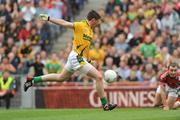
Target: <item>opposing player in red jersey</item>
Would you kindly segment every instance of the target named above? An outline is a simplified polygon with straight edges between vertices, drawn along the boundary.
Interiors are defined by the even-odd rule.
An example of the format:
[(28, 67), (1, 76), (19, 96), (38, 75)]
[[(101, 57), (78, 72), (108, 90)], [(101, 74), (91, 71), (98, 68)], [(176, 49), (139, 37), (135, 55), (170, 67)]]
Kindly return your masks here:
[(160, 84), (158, 88), (157, 89), (155, 99), (155, 106), (163, 104), (164, 108), (162, 109), (167, 110), (177, 107), (179, 107), (179, 105), (175, 104), (176, 101), (178, 97), (178, 95), (180, 91), (180, 73), (177, 72), (178, 68), (178, 65), (175, 63), (171, 63), (168, 67), (168, 69), (161, 74), (159, 78), (160, 82)]

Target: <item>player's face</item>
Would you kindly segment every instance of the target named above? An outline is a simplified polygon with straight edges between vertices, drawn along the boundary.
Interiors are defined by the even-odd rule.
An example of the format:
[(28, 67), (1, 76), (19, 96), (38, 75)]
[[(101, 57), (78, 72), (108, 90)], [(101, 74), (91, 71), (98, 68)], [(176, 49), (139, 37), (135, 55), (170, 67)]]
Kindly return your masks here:
[(93, 18), (91, 24), (91, 25), (93, 28), (97, 26), (101, 23), (101, 20), (99, 19), (97, 20)]
[(170, 66), (169, 69), (169, 74), (171, 77), (175, 77), (177, 71), (177, 67)]

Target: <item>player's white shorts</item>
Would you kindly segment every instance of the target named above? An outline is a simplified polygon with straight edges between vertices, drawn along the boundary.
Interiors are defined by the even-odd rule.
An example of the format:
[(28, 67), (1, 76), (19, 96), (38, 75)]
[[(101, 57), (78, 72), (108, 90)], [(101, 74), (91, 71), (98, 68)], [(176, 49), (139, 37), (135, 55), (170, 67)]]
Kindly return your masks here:
[(91, 68), (93, 66), (91, 64), (87, 62), (87, 60), (82, 57), (78, 57), (78, 55), (75, 51), (71, 51), (68, 57), (67, 64), (66, 62), (65, 69), (71, 72), (74, 72), (78, 70), (82, 73), (86, 74)]
[[(176, 89), (172, 88), (167, 85), (165, 87), (165, 92), (166, 92), (168, 96), (177, 97), (178, 97), (179, 94), (180, 96), (180, 89)], [(160, 84), (157, 88), (156, 93), (160, 94), (160, 90), (161, 90)]]

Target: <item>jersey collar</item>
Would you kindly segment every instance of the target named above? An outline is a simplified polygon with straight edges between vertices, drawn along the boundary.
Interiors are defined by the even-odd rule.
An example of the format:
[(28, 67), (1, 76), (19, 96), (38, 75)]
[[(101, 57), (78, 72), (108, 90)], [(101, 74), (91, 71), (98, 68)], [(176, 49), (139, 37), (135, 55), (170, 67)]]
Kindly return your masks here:
[(91, 28), (91, 27), (87, 19), (85, 20), (87, 25)]

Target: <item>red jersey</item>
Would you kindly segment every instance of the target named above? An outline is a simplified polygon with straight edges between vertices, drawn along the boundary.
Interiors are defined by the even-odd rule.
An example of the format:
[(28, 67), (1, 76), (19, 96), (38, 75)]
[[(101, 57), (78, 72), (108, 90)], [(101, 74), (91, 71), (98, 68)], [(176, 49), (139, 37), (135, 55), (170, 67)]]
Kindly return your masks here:
[(168, 70), (164, 72), (159, 76), (159, 78), (160, 82), (165, 83), (170, 87), (172, 88), (176, 88), (180, 86), (180, 74), (178, 71), (177, 74), (176, 73), (175, 77), (171, 77), (168, 73)]

